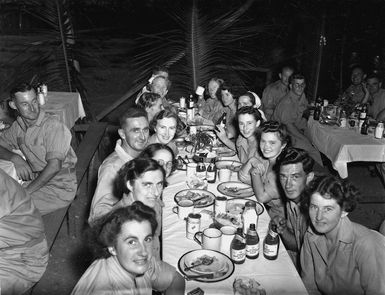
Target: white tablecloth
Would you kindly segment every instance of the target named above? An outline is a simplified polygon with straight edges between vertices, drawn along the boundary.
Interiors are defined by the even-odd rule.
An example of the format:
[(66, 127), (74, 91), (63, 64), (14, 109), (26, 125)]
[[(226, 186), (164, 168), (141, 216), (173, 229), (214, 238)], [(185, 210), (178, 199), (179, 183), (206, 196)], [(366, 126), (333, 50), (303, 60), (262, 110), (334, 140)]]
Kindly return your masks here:
[(319, 151), (325, 155), (331, 160), (333, 167), (339, 174), (343, 178), (347, 178), (348, 174), (347, 163), (359, 161), (376, 162), (385, 162), (385, 139), (378, 139), (374, 138), (373, 134), (367, 135), (358, 134), (354, 129), (342, 128), (335, 126), (324, 125), (310, 118), (308, 122), (309, 132), (313, 143)]
[(79, 93), (65, 92), (48, 92), (46, 99), (46, 104), (42, 107), (46, 112), (55, 116), (62, 122), (70, 129), (74, 126), (75, 122), (80, 118), (84, 118), (86, 116), (84, 108), (82, 103), (81, 98)]
[[(261, 250), (258, 260), (247, 260), (243, 265), (235, 265), (235, 271), (229, 278), (223, 281), (214, 283), (206, 283), (191, 281), (186, 281), (186, 293), (199, 286), (207, 294), (233, 294), (232, 284), (237, 276), (247, 276), (255, 279), (263, 285), (269, 295), (277, 294), (308, 294), (285, 248), (281, 242), (278, 259), (274, 261), (266, 260)], [(188, 188), (186, 184), (186, 171), (177, 171), (170, 179), (168, 187), (164, 190), (163, 197), (165, 205), (163, 212), (163, 260), (176, 267), (181, 256), (191, 250), (198, 249), (201, 247), (195, 242), (186, 238), (186, 225), (185, 221), (179, 220), (176, 214), (172, 212), (172, 208), (177, 205), (174, 201), (174, 195), (181, 190)], [(265, 210), (263, 214), (259, 217), (258, 231), (260, 239), (260, 249), (262, 250), (263, 239), (265, 238), (270, 218)], [(213, 221), (207, 218), (201, 222), (201, 230), (208, 227)], [(208, 189), (216, 195), (220, 195), (216, 188), (218, 183), (214, 184), (209, 184)], [(237, 179), (236, 174), (233, 174), (233, 180)], [(205, 209), (213, 210), (213, 206)]]

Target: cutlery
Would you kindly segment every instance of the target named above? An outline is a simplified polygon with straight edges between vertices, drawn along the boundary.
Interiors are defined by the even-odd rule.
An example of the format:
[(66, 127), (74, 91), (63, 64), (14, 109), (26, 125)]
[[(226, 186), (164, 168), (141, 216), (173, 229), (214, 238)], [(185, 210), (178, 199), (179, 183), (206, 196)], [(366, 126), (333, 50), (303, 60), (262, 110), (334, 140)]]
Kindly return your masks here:
[(213, 279), (214, 277), (214, 273), (210, 273), (208, 274), (192, 275), (185, 275), (185, 280), (189, 281), (190, 280), (199, 279), (197, 278)]
[(185, 266), (184, 271), (192, 270), (191, 269), (201, 265), (209, 265), (213, 263), (214, 259), (213, 257), (205, 257), (205, 258), (201, 260), (201, 262), (188, 267), (186, 267)]
[(193, 199), (194, 204), (199, 201), (203, 200), (203, 199), (207, 198), (207, 196), (203, 196), (198, 198), (194, 200)]

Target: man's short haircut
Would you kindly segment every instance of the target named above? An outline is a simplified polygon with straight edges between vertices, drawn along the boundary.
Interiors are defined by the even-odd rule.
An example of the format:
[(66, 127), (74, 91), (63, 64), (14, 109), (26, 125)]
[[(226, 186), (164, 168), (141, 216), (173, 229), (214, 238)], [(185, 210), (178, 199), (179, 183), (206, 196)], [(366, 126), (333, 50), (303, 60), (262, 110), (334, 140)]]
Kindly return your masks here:
[(166, 86), (167, 90), (169, 90), (171, 86), (171, 81), (167, 78), (159, 74), (157, 75), (155, 75), (151, 83), (150, 84), (150, 89), (152, 88), (152, 84), (153, 85), (155, 80), (160, 79), (165, 81)]
[(363, 66), (359, 65), (356, 65), (351, 68), (351, 73), (356, 69), (360, 69), (363, 73), (364, 74), (365, 74), (365, 70)]
[(15, 98), (15, 94), (18, 92), (26, 92), (32, 90), (30, 89), (35, 89), (28, 83), (22, 83), (18, 85), (17, 85), (11, 89), (10, 93), (10, 97), (13, 101)]
[(306, 83), (306, 81), (305, 77), (301, 74), (297, 73), (293, 74), (290, 77), (290, 83), (291, 85), (294, 81), (295, 80), (304, 80)]
[(147, 119), (147, 113), (143, 108), (137, 107), (132, 107), (128, 109), (119, 117), (119, 121), (121, 128), (125, 127), (126, 121), (128, 119), (132, 118), (136, 118), (143, 117)]
[(307, 174), (313, 171), (314, 161), (309, 155), (306, 151), (298, 148), (296, 148), (290, 147), (285, 150), (287, 151), (283, 153), (278, 157), (277, 162), (279, 168), (285, 165), (293, 164), (302, 163), (303, 169), (306, 174)]
[(378, 80), (380, 82), (382, 82), (380, 77), (377, 73), (373, 72), (372, 72), (368, 74), (366, 78), (366, 82), (367, 81), (370, 79), (374, 79), (374, 78)]
[(293, 66), (287, 65), (286, 65), (282, 67), (280, 73), (282, 73), (286, 70), (291, 70), (293, 73), (295, 71)]

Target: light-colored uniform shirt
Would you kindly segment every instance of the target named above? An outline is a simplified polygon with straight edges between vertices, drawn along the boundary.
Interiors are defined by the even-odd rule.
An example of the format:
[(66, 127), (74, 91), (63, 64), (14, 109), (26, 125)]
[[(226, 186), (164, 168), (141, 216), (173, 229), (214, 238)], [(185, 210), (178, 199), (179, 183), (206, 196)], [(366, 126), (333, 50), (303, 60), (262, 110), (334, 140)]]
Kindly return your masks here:
[[(11, 150), (16, 149), (21, 151), (25, 157), (27, 162), (36, 176), (43, 171), (47, 164), (47, 160), (57, 159), (62, 161), (62, 167), (60, 171), (40, 189), (31, 194), (31, 196), (36, 206), (43, 215), (54, 211), (60, 208), (68, 206), (74, 198), (77, 190), (77, 184), (75, 166), (77, 158), (70, 144), (72, 137), (70, 132), (66, 126), (54, 117), (41, 110), (37, 120), (33, 126), (27, 126), (19, 116), (10, 128), (2, 132), (0, 136), (0, 144), (5, 147)], [(22, 185), (27, 186), (30, 182), (26, 182)]]
[(281, 80), (277, 80), (277, 81), (270, 84), (264, 89), (262, 96), (262, 108), (265, 114), (267, 120), (270, 120), (275, 109), (275, 108), (283, 97), (289, 92), (289, 87), (284, 84), (283, 84)]
[[(240, 135), (237, 139), (236, 142), (236, 148), (237, 154), (239, 159), (242, 164), (246, 164), (250, 158), (254, 157), (259, 158), (260, 158), (260, 156), (258, 150), (258, 144), (257, 140), (255, 136), (252, 137), (250, 143), (249, 143), (247, 139)], [(239, 175), (238, 175), (240, 180), (245, 183), (251, 184), (251, 178), (250, 171), (246, 171), (248, 172), (246, 173), (242, 171), (239, 171)]]
[(314, 147), (308, 138), (307, 121), (303, 117), (304, 112), (308, 106), (308, 102), (304, 93), (299, 97), (292, 91), (291, 91), (282, 98), (280, 102), (276, 107), (272, 119), (287, 125), (292, 124), (307, 138), (305, 139), (297, 135), (290, 132), (288, 133), (291, 137), (292, 145), (293, 147), (303, 149), (308, 152), (311, 157), (318, 163), (323, 167), (321, 156), (318, 150), (314, 148)]
[(286, 211), (287, 227), (288, 231), (294, 235), (296, 242), (296, 247), (297, 247), (296, 251), (288, 251), (288, 252), (292, 259), (298, 270), (300, 265), (299, 256), (303, 242), (303, 239), (308, 227), (308, 220), (307, 216), (302, 213), (300, 209), (301, 203), (296, 203), (290, 200), (287, 200), (286, 205)]
[(122, 146), (122, 142), (120, 139), (116, 142), (115, 151), (108, 156), (103, 162), (99, 168), (98, 173), (98, 181), (96, 189), (93, 197), (91, 206), (90, 211), (90, 215), (88, 221), (90, 224), (98, 218), (102, 216), (111, 211), (112, 207), (120, 200), (114, 194), (114, 186), (115, 180), (121, 167), (127, 162), (133, 159), (133, 157), (126, 153)]
[(331, 251), (328, 250), (325, 236), (316, 234), (309, 228), (305, 235), (301, 255), (302, 278), (309, 294), (348, 295), (363, 294), (367, 295), (380, 294), (385, 294), (385, 237), (378, 233), (356, 223), (350, 221), (348, 217), (344, 217), (341, 221), (338, 232), (337, 243)]
[(44, 231), (44, 226), (39, 212), (35, 207), (30, 196), (27, 193), (17, 182), (0, 169), (0, 278), (1, 294), (22, 294), (34, 285), (40, 279), (44, 272), (48, 263), (48, 249)]
[(134, 276), (123, 269), (117, 260), (116, 256), (110, 256), (112, 257), (99, 259), (93, 262), (83, 275), (71, 293), (73, 295), (151, 295), (153, 289), (159, 291), (165, 291), (172, 283), (176, 269), (163, 261), (157, 261), (152, 257), (150, 260), (150, 265), (148, 270), (141, 276)]
[(354, 104), (361, 103), (364, 97), (365, 97), (365, 93), (363, 89), (362, 85), (354, 86), (356, 85), (350, 85), (345, 91), (342, 97), (346, 98), (344, 99), (353, 102)]
[(379, 91), (373, 95), (372, 96), (373, 102), (371, 106), (369, 108), (369, 114), (372, 118), (376, 119), (377, 115), (383, 110), (385, 109), (385, 89), (379, 89)]

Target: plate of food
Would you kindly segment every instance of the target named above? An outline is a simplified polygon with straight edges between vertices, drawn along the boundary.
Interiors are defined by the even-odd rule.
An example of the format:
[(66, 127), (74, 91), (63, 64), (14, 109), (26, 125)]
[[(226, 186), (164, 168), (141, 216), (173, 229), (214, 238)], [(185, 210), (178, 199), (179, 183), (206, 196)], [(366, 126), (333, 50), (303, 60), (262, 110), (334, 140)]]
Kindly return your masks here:
[(247, 184), (241, 182), (233, 181), (227, 181), (229, 182), (224, 182), (219, 184), (217, 188), (218, 191), (223, 194), (231, 197), (240, 198), (246, 198), (250, 197), (254, 195), (254, 192), (251, 186)]
[(260, 203), (256, 201), (244, 198), (235, 198), (227, 200), (226, 207), (226, 212), (230, 214), (242, 214), (244, 210), (246, 202), (249, 201), (251, 201), (255, 203), (256, 205), (256, 211), (258, 215), (261, 215), (264, 211), (264, 206)]
[(242, 218), (241, 214), (223, 213), (219, 213), (215, 216), (214, 221), (214, 226), (219, 229), (224, 226), (232, 226), (236, 228), (242, 228), (243, 226)]
[(235, 172), (238, 172), (242, 166), (242, 163), (238, 161), (228, 160), (220, 160), (216, 162), (216, 167), (219, 169), (228, 169)]
[[(204, 282), (218, 282), (226, 279), (231, 276), (234, 271), (234, 265), (231, 259), (226, 255), (214, 250), (198, 249), (200, 250), (193, 250), (184, 254), (178, 261), (178, 266), (181, 273), (185, 275), (187, 279), (193, 279), (197, 281)], [(202, 263), (207, 261), (210, 263)]]
[(236, 155), (236, 151), (229, 148), (225, 146), (221, 146), (217, 147), (213, 147), (213, 150), (215, 150), (217, 154), (218, 157), (231, 157), (235, 155)]
[(207, 207), (213, 204), (215, 199), (215, 195), (212, 193), (208, 191), (200, 189), (186, 189), (179, 192), (175, 195), (174, 200), (177, 204), (182, 200), (192, 200), (194, 203), (194, 207), (197, 208), (202, 208)]

